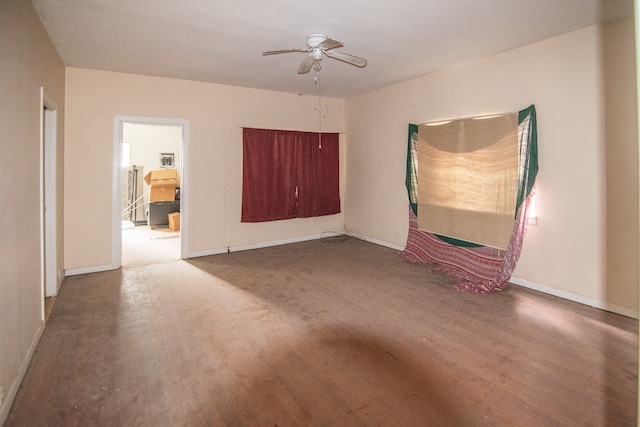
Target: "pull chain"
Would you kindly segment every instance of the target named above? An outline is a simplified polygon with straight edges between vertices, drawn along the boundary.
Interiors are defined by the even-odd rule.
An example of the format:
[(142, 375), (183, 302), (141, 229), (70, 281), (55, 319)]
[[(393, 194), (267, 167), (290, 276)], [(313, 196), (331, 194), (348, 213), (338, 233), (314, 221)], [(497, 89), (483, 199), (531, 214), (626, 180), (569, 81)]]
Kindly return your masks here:
[(315, 75), (315, 81), (318, 86), (318, 103), (319, 131), (319, 150), (322, 150), (322, 120), (321, 97), (321, 88), (319, 72), (320, 71), (316, 70)]

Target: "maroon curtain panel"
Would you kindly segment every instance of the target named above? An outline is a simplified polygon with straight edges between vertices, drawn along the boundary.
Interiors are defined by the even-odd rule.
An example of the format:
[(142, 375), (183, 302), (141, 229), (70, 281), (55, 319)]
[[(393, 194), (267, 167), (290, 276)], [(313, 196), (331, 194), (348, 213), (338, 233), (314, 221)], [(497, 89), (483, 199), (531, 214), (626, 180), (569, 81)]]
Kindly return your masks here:
[(337, 133), (324, 133), (320, 142), (319, 133), (244, 128), (243, 133), (243, 169), (242, 222), (259, 222), (327, 215), (340, 213), (339, 182), (339, 137)]
[(298, 217), (304, 218), (335, 214), (340, 212), (339, 182), (339, 135), (335, 133), (325, 133), (321, 135), (317, 133), (300, 133), (300, 140), (297, 145), (298, 176), (297, 180), (298, 186)]

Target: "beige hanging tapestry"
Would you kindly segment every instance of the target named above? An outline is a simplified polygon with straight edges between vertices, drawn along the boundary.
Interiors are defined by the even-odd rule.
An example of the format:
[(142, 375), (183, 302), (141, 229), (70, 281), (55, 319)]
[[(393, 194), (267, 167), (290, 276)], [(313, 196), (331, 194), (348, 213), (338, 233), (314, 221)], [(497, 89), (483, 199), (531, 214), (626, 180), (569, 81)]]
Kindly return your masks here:
[(512, 235), (518, 190), (518, 148), (518, 112), (496, 116), (460, 119), (445, 122), (418, 124), (418, 228), (432, 233), (500, 249), (507, 249)]

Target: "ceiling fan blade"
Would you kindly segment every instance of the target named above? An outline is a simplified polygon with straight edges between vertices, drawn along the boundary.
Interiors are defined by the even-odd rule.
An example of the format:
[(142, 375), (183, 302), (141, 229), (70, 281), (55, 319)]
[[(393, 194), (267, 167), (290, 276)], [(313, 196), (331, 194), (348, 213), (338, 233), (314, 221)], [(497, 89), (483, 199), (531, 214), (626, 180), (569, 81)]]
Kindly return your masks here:
[(342, 42), (333, 39), (327, 38), (327, 39), (318, 44), (317, 47), (321, 48), (323, 50), (328, 50), (333, 49), (344, 46)]
[(261, 54), (264, 56), (287, 53), (296, 52), (306, 52), (309, 50), (305, 49), (287, 49), (283, 50), (280, 50), (266, 51)]
[(362, 68), (367, 65), (367, 60), (353, 55), (348, 54), (338, 51), (326, 51), (325, 54), (330, 57), (350, 64)]
[(301, 64), (298, 70), (298, 74), (304, 74), (308, 73), (311, 69), (315, 61), (315, 59), (310, 55), (305, 58)]

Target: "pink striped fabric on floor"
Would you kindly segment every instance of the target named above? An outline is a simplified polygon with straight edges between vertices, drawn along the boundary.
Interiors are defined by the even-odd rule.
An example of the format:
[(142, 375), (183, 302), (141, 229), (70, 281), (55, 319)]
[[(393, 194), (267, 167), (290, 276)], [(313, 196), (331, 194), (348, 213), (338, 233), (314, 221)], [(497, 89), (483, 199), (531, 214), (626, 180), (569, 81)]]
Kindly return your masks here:
[(521, 206), (518, 212), (518, 216), (514, 222), (514, 228), (509, 246), (506, 251), (485, 246), (473, 247), (458, 246), (450, 244), (433, 234), (418, 229), (416, 216), (411, 208), (409, 208), (409, 230), (406, 248), (399, 253), (409, 261), (436, 264), (438, 269), (449, 274), (458, 280), (456, 289), (469, 292), (484, 293), (502, 290), (506, 287), (520, 255), (523, 237), (526, 232), (528, 206), (532, 195), (530, 195)]

